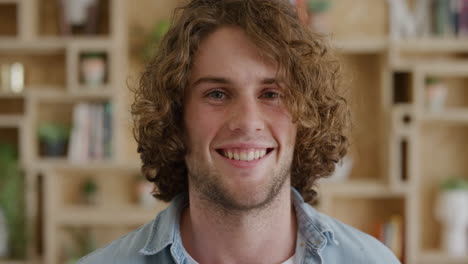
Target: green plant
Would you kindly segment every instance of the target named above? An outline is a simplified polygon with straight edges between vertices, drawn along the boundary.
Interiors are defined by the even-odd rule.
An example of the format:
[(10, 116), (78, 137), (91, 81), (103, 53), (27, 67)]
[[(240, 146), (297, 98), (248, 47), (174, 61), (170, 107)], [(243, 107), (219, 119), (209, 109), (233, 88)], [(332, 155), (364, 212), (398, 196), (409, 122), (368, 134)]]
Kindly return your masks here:
[(468, 180), (458, 177), (452, 177), (445, 180), (440, 183), (440, 189), (443, 191), (462, 190), (468, 190)]
[(39, 134), (39, 138), (47, 142), (57, 142), (66, 141), (69, 137), (70, 131), (70, 127), (66, 125), (58, 123), (48, 122), (40, 124), (38, 132)]
[(96, 182), (92, 179), (90, 178), (85, 181), (83, 185), (83, 190), (84, 194), (89, 195), (90, 195), (94, 194), (97, 190), (98, 188)]
[(165, 34), (166, 34), (170, 27), (170, 20), (164, 19), (157, 22), (148, 36), (147, 36), (145, 44), (143, 51), (143, 57), (145, 61), (152, 57), (155, 53), (158, 47), (160, 42)]
[(4, 210), (9, 232), (10, 258), (17, 259), (25, 258), (26, 233), (25, 229), (24, 194), (24, 181), (19, 166), (16, 152), (14, 148), (11, 144), (0, 144), (0, 209)]
[(307, 3), (307, 7), (309, 12), (314, 13), (320, 13), (325, 12), (330, 9), (331, 5), (331, 2), (328, 0), (308, 0)]

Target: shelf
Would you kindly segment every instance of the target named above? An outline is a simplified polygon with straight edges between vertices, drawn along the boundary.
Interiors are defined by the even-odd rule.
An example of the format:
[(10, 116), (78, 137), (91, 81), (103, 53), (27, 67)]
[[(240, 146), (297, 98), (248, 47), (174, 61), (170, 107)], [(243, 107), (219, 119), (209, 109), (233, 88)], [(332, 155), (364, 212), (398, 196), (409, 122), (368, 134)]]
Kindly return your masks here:
[(42, 158), (37, 161), (37, 168), (44, 170), (67, 170), (87, 172), (97, 172), (103, 170), (117, 170), (121, 172), (129, 172), (140, 171), (141, 167), (140, 163), (128, 163), (124, 164), (113, 161), (101, 161), (89, 162), (81, 164), (73, 163), (69, 162), (66, 158)]
[(83, 100), (107, 100), (113, 98), (114, 94), (109, 89), (98, 91), (99, 90), (91, 91), (82, 91), (70, 92), (47, 89), (48, 90), (34, 91), (30, 91), (30, 97), (34, 98), (41, 101), (56, 102), (73, 102)]
[(356, 39), (337, 39), (333, 41), (333, 45), (339, 52), (344, 53), (378, 53), (382, 52), (386, 50), (388, 46), (388, 42), (386, 38), (360, 38)]
[(39, 52), (52, 52), (62, 50), (66, 48), (71, 45), (81, 47), (91, 47), (101, 49), (109, 49), (112, 45), (111, 40), (107, 37), (41, 37), (40, 39), (29, 41), (21, 41), (15, 38), (11, 37), (2, 37), (0, 40), (0, 51), (16, 51)]
[[(17, 260), (0, 260), (0, 264), (28, 264), (39, 263), (37, 262), (27, 261)], [(0, 0), (0, 5), (1, 3), (1, 1), (3, 0)]]
[(418, 53), (441, 52), (468, 52), (468, 38), (428, 38), (412, 39), (402, 40), (392, 43), (395, 47), (401, 51), (406, 52)]
[(153, 209), (147, 209), (135, 206), (125, 206), (117, 208), (107, 209), (109, 208), (96, 208), (81, 206), (77, 206), (60, 209), (56, 216), (56, 221), (61, 225), (72, 225), (74, 226), (89, 225), (142, 225), (154, 219), (159, 212), (164, 209), (167, 205), (161, 203)]
[(355, 180), (340, 182), (339, 183), (333, 182), (329, 182), (325, 181), (321, 181), (318, 185), (321, 192), (326, 193), (331, 196), (341, 196), (357, 198), (373, 197), (377, 198), (392, 197), (400, 197), (405, 196), (406, 190), (403, 186), (399, 189), (392, 189), (386, 184), (382, 182), (376, 181), (363, 181)]
[(0, 127), (17, 127), (21, 126), (24, 121), (24, 119), (23, 115), (0, 115)]
[(25, 97), (25, 93), (24, 92), (20, 93), (6, 92), (0, 92), (0, 99), (21, 99)]
[(463, 123), (468, 123), (468, 109), (446, 109), (448, 110), (443, 110), (443, 112), (437, 113), (424, 113), (422, 116), (422, 120), (428, 122), (442, 122)]
[(430, 264), (434, 263), (435, 264), (464, 264), (468, 263), (468, 256), (462, 257), (453, 257), (446, 254), (440, 251), (437, 251), (433, 250), (435, 251), (423, 251), (419, 259), (419, 263)]

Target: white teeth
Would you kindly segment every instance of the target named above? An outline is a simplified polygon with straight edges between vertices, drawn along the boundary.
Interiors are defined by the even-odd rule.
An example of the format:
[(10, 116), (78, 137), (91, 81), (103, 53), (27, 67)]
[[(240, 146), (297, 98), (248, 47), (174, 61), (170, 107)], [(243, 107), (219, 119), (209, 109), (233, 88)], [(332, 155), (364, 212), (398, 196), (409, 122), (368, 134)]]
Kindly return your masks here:
[(254, 154), (255, 156), (254, 152), (250, 151), (248, 154), (247, 160), (250, 161), (254, 159)]
[(243, 152), (241, 152), (240, 156), (240, 160), (246, 161), (247, 159), (247, 153)]
[(255, 160), (261, 158), (266, 155), (266, 149), (261, 149), (263, 150), (240, 151), (236, 150), (231, 151), (227, 150), (223, 150), (222, 153), (224, 156), (232, 160), (250, 161)]

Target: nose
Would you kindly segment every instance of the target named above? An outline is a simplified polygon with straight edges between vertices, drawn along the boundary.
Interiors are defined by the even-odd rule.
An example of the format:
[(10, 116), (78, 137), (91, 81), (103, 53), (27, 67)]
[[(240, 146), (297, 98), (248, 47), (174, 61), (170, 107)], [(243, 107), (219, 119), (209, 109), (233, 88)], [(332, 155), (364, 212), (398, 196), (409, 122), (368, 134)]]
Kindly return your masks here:
[(255, 98), (239, 98), (233, 102), (230, 111), (230, 116), (228, 125), (230, 130), (239, 132), (250, 133), (264, 130), (265, 126), (264, 118), (262, 114), (261, 107)]

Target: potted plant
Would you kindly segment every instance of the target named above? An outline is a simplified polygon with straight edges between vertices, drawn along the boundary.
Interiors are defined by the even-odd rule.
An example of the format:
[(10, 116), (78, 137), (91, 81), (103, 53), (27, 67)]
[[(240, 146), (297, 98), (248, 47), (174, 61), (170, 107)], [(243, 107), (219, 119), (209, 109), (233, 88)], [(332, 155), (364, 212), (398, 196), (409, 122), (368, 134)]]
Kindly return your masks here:
[(441, 222), (442, 228), (442, 247), (450, 256), (461, 256), (466, 255), (468, 248), (468, 238), (467, 234), (468, 228), (468, 180), (461, 178), (449, 178), (441, 183), (436, 203), (435, 212), (436, 219)]
[(426, 81), (426, 90), (427, 106), (429, 110), (430, 111), (434, 113), (440, 112), (444, 109), (446, 98), (448, 94), (448, 88), (443, 81), (437, 78), (431, 77), (433, 78), (427, 78)]
[(46, 123), (42, 123), (39, 128), (40, 152), (41, 155), (53, 157), (60, 157), (66, 155), (66, 149), (70, 132), (70, 127), (63, 124), (50, 122)]
[(94, 179), (90, 178), (89, 178), (83, 183), (81, 191), (82, 198), (85, 204), (91, 205), (95, 205), (97, 201), (96, 197), (97, 195), (98, 187)]
[(83, 83), (89, 87), (97, 87), (104, 84), (106, 79), (107, 66), (106, 59), (106, 54), (102, 52), (89, 52), (81, 54), (81, 58), (80, 66), (81, 70), (81, 79)]
[(23, 178), (18, 163), (17, 154), (12, 145), (0, 143), (0, 214), (2, 219), (0, 221), (0, 257), (6, 257), (14, 259), (20, 259), (25, 257), (26, 234), (25, 227), (24, 196)]

